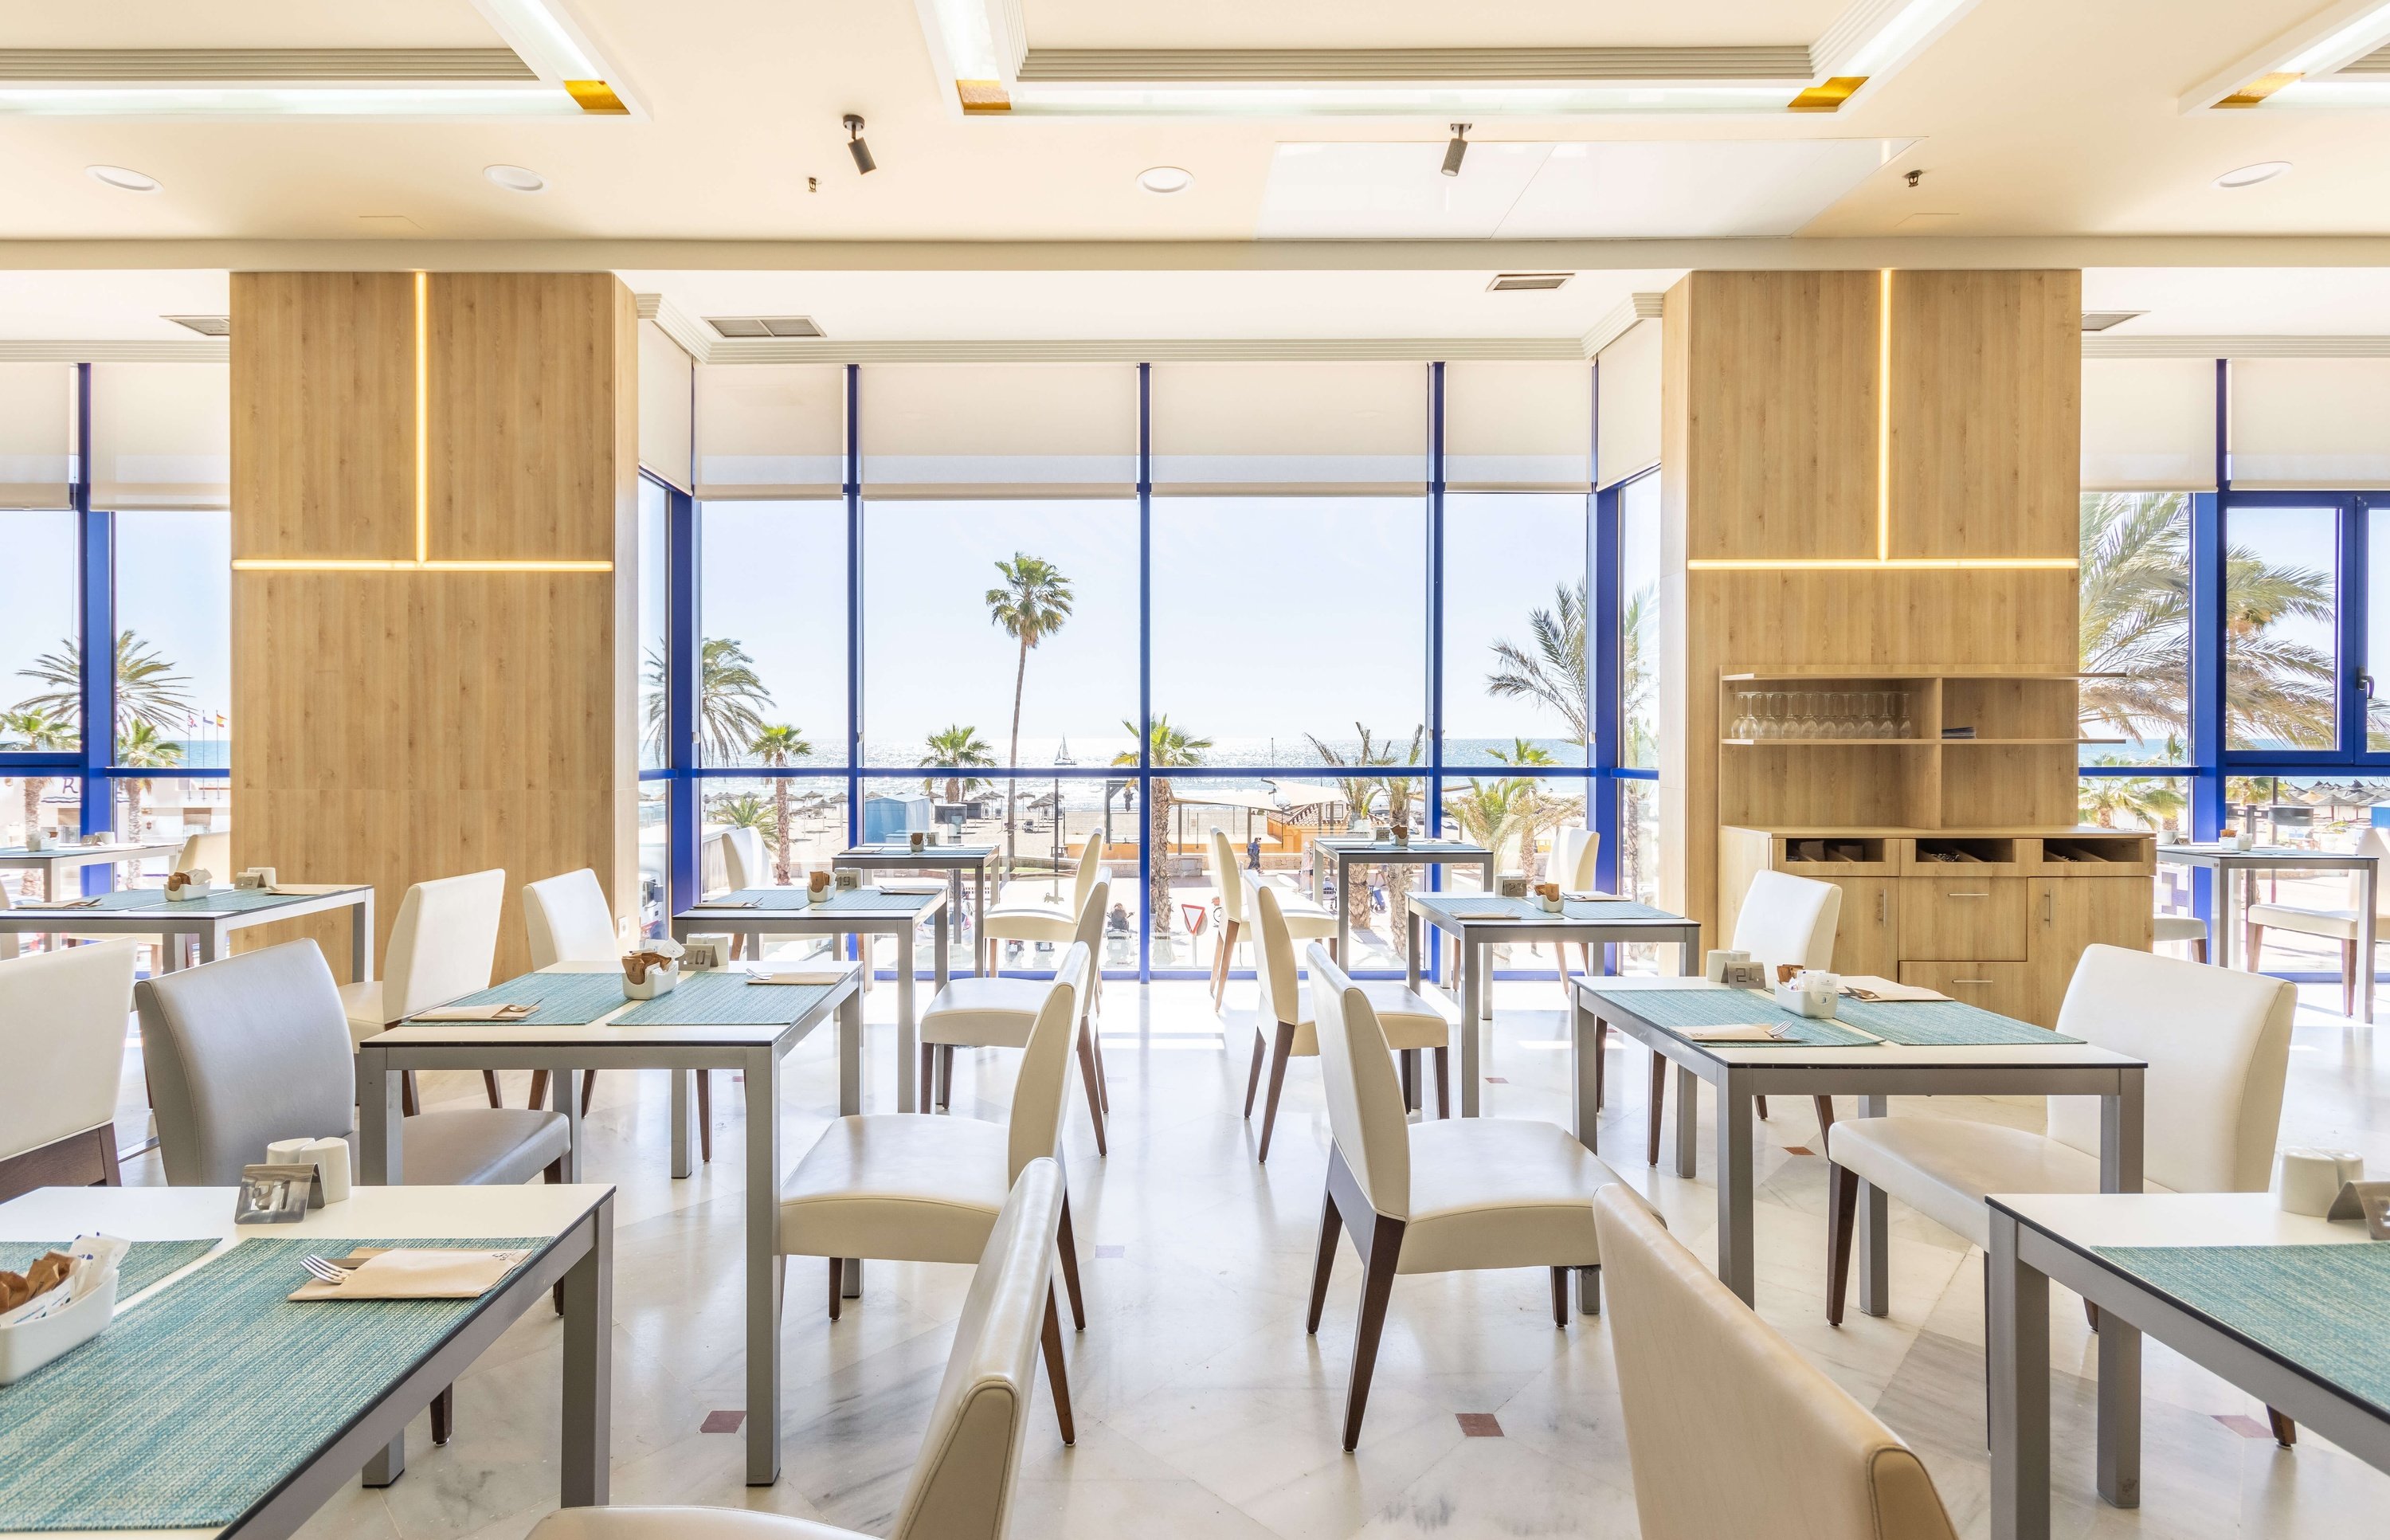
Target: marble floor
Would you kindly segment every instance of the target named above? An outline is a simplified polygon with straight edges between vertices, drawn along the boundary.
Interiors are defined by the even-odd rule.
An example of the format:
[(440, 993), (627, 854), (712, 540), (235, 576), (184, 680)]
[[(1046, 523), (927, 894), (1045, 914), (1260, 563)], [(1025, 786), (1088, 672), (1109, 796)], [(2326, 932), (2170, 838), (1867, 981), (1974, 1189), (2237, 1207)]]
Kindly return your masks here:
[[(1254, 986), (1232, 983), (1224, 1018), (1198, 982), (1107, 985), (1102, 1020), (1114, 1110), (1110, 1159), (1098, 1159), (1082, 1103), (1073, 1102), (1067, 1154), (1090, 1323), (1068, 1346), (1079, 1443), (1061, 1447), (1041, 1391), (1015, 1534), (1027, 1536), (1634, 1535), (1637, 1521), (1605, 1323), (1592, 1318), (1555, 1331), (1543, 1271), (1404, 1277), (1396, 1285), (1359, 1452), (1338, 1448), (1360, 1269), (1346, 1247), (1319, 1336), (1302, 1330), (1330, 1136), (1316, 1060), (1293, 1064), (1267, 1168), (1240, 1113)], [(834, 1327), (824, 1317), (815, 1264), (798, 1269), (783, 1329), (783, 1477), (769, 1489), (741, 1485), (743, 1439), (721, 1427), (741, 1407), (739, 1097), (723, 1074), (714, 1098), (717, 1159), (684, 1183), (665, 1175), (666, 1081), (654, 1072), (604, 1076), (590, 1125), (587, 1174), (618, 1186), (613, 1499), (760, 1507), (887, 1534), (969, 1279), (963, 1267), (874, 1264), (868, 1294)], [(1892, 1314), (1830, 1329), (1822, 1320), (1824, 1172), (1808, 1108), (1780, 1103), (1761, 1142), (1759, 1311), (1920, 1450), (1964, 1534), (1986, 1533), (1979, 1262), (1956, 1238), (1895, 1205)], [(2390, 1481), (2309, 1436), (2286, 1453), (2263, 1435), (2260, 1405), (2152, 1343), (2148, 1355), (2144, 1507), (2111, 1510), (2091, 1495), (2091, 1342), (2075, 1300), (2053, 1290), (2058, 1534), (2182, 1537), (2380, 1534)], [(385, 1492), (351, 1487), (313, 1521), (309, 1534), (343, 1540), (517, 1540), (554, 1501), (559, 1322), (534, 1312), (457, 1383), (456, 1439), (436, 1450), (418, 1418), (405, 1478)], [(2346, 1144), (2390, 1170), (2390, 1108), (2371, 1031), (2343, 1022), (2332, 984), (2304, 988), (2283, 1122), (2285, 1142)], [(1562, 996), (1549, 978), (1501, 982), (1484, 1072), (1489, 1113), (1566, 1122)], [(1614, 1044), (1602, 1144), (1620, 1176), (1651, 1197), (1690, 1247), (1710, 1255), (1714, 1193), (1642, 1164), (1642, 1049)], [(781, 1115), (791, 1162), (835, 1112), (835, 1058), (824, 1033), (793, 1055)], [(884, 986), (867, 995), (867, 1098), (893, 1108), (894, 992)], [(1002, 1117), (1012, 1055), (960, 1055), (956, 1112)], [(1928, 1104), (1932, 1112), (2037, 1125), (2038, 1103), (1954, 1099)], [(479, 1077), (430, 1076), (427, 1100), (479, 1103)], [(1459, 1414), (1491, 1414), (1498, 1436), (1465, 1435)], [(128, 1182), (161, 1181), (153, 1154), (127, 1164)]]

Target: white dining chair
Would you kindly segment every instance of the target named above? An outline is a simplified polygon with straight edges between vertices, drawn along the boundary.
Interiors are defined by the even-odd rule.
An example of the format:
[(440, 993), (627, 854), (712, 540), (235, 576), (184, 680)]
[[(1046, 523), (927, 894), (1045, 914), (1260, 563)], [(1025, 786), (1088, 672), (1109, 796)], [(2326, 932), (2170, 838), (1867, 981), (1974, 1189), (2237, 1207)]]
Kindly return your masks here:
[[(1832, 1540), (1955, 1540), (1956, 1531), (1923, 1463), (1891, 1430), (1744, 1304), (1626, 1188), (1614, 1185), (1595, 1194), (1592, 1206), (1606, 1279), (1612, 1359), (1615, 1365), (1638, 1531), (1644, 1540), (1700, 1540), (1784, 1533)], [(1715, 1455), (1723, 1448), (1735, 1451), (1730, 1475), (1722, 1472)]]
[[(1222, 925), (1215, 938), (1212, 979), (1215, 1010), (1221, 1007), (1237, 945), (1251, 939), (1252, 917), (1249, 893), (1267, 883), (1260, 873), (1247, 874), (1240, 868), (1225, 831), (1214, 827), (1210, 832), (1211, 865), (1219, 893)], [(1286, 890), (1279, 893), (1282, 917), (1295, 942), (1329, 941), (1332, 943), (1337, 929), (1335, 915)], [(1340, 902), (1354, 903), (1354, 895), (1341, 895)]]
[[(1026, 1048), (1049, 987), (1035, 979), (967, 976), (951, 979), (919, 1015), (919, 1078), (924, 1106), (950, 1107), (957, 1046)], [(1077, 1057), (1099, 1156), (1108, 1155), (1103, 1073), (1096, 1024), (1098, 998), (1094, 961), (1099, 948), (1110, 891), (1109, 879), (1096, 880), (1081, 907), (1072, 944), (1085, 946), (1090, 960), (1089, 974), (1078, 995), (1079, 1020), (1075, 1035)]]
[[(2056, 1032), (2144, 1061), (2143, 1170), (2147, 1189), (2163, 1192), (2261, 1192), (2268, 1187), (2287, 1071), (2295, 990), (2290, 982), (2096, 943), (2087, 948), (2066, 990)], [(1831, 1165), (1827, 1319), (1838, 1327), (1843, 1316), (1859, 1183), (1865, 1181), (1989, 1252), (1990, 1228), (1985, 1196), (1993, 1193), (2096, 1193), (2101, 1190), (2101, 1129), (2098, 1097), (2047, 1097), (2046, 1133), (1965, 1119), (1897, 1115), (1839, 1120), (1829, 1129), (1824, 1150)]]
[[(1619, 1178), (1569, 1133), (1551, 1123), (1478, 1117), (1410, 1123), (1387, 1040), (1368, 998), (1315, 943), (1307, 953), (1332, 1142), (1306, 1330), (1317, 1335), (1342, 1231), (1351, 1238), (1366, 1267), (1342, 1443), (1348, 1453), (1356, 1445), (1394, 1278), (1398, 1275), (1542, 1266), (1548, 1268), (1555, 1326), (1569, 1322), (1568, 1280), (1572, 1269), (1598, 1269), (1602, 1262), (1591, 1208), (1595, 1193)], [(1598, 1301), (1598, 1273), (1587, 1293)]]
[[(1256, 884), (1249, 896), (1258, 941), (1256, 975), (1261, 998), (1243, 1115), (1250, 1121), (1266, 1059), (1268, 1064), (1267, 1093), (1256, 1160), (1266, 1162), (1287, 1064), (1292, 1057), (1316, 1057), (1321, 1052), (1312, 994), (1300, 979), (1295, 943), (1273, 887)], [(1370, 1001), (1391, 1049), (1402, 1055), (1402, 1087), (1407, 1107), (1415, 1107), (1420, 1098), (1420, 1051), (1433, 1049), (1440, 1118), (1450, 1117), (1449, 1044), (1454, 1020), (1439, 1003), (1394, 980), (1355, 983)]]
[[(892, 1540), (1002, 1540), (1014, 1530), (1014, 1493), (1025, 1446), (1037, 1351), (1042, 1341), (1060, 1410), (1067, 1413), (1051, 1289), (1051, 1265), (1064, 1195), (1060, 1172), (1050, 1160), (1028, 1161), (1011, 1188), (981, 1251), (912, 1472), (896, 1509)], [(870, 1540), (861, 1533), (771, 1512), (730, 1508), (594, 1506), (562, 1508), (544, 1516), (527, 1540)]]
[[(2363, 874), (2352, 872), (2347, 877), (2347, 906), (2324, 909), (2274, 902), (2250, 905), (2244, 917), (2246, 966), (2251, 972), (2259, 971), (2264, 932), (2268, 930), (2284, 930), (2338, 942), (2344, 1016), (2357, 1015), (2357, 992), (2360, 977), (2367, 991), (2374, 989), (2374, 957), (2358, 958), (2359, 919), (2364, 901)], [(2390, 866), (2390, 837), (2381, 828), (2368, 828), (2360, 839), (2355, 853)], [(2390, 920), (2390, 881), (2383, 881), (2377, 899), (2377, 920)]]
[[(1843, 892), (1839, 885), (1772, 871), (1762, 871), (1754, 878), (1740, 909), (1730, 946), (1766, 967), (1772, 982), (1777, 967), (1786, 965), (1806, 969), (1831, 969)], [(1658, 1166), (1667, 1059), (1656, 1051), (1651, 1054), (1647, 1137), (1647, 1163)], [(1833, 1117), (1831, 1097), (1820, 1096), (1813, 1098), (1822, 1135)], [(1691, 1118), (1697, 1112), (1688, 1097), (1679, 1097), (1678, 1118)], [(1764, 1122), (1769, 1115), (1766, 1097), (1754, 1097), (1754, 1112)]]
[(114, 1124), (138, 947), (128, 938), (115, 938), (98, 943), (0, 962), (0, 1060), (8, 1067), (0, 1075), (0, 1202), (43, 1186), (122, 1185)]
[(981, 971), (991, 978), (1000, 972), (1002, 942), (1066, 947), (1077, 933), (1077, 921), (1094, 884), (1103, 874), (1100, 839), (1092, 835), (1085, 841), (1073, 867), (1067, 899), (1046, 900), (1042, 895), (1048, 883), (1021, 880), (1006, 882), (986, 914), (977, 917), (976, 945), (984, 951)]
[[(1560, 885), (1564, 892), (1595, 891), (1600, 839), (1598, 829), (1564, 826), (1557, 831), (1558, 841), (1550, 879)], [(1565, 943), (1553, 943), (1555, 965), (1564, 992), (1570, 988), (1570, 974), (1566, 964)], [(1588, 974), (1595, 973), (1590, 943), (1579, 943), (1583, 970)]]
[(2152, 944), (2184, 944), (2189, 947), (2191, 959), (2201, 964), (2208, 961), (2209, 929), (2206, 921), (2195, 915), (2169, 912), (2158, 912), (2152, 916)]
[[(521, 891), (529, 956), (534, 971), (567, 963), (614, 962), (625, 953), (624, 942), (597, 874), (587, 867), (526, 884)], [(710, 1161), (710, 1072), (696, 1071), (700, 1141)], [(550, 1072), (533, 1070), (528, 1105), (537, 1109), (545, 1100)], [(580, 1108), (585, 1117), (592, 1102), (597, 1071), (589, 1070), (584, 1072)]]
[[(1060, 1139), (1079, 992), (1094, 961), (1085, 947), (1074, 942), (1066, 951), (1023, 1051), (1008, 1123), (927, 1113), (854, 1115), (837, 1119), (805, 1154), (780, 1189), (779, 1249), (784, 1255), (826, 1257), (829, 1319), (841, 1316), (842, 1258), (970, 1264), (985, 1250), (1010, 1190), (1032, 1161), (1050, 1158), (1062, 1177)], [(1065, 1180), (1055, 1230), (1074, 1328), (1084, 1330), (1086, 1320)], [(1073, 1437), (1058, 1342), (1048, 1358), (1066, 1443)]]
[[(412, 1015), (487, 988), (491, 982), (504, 895), (505, 871), (495, 868), (412, 885), (402, 899), (386, 945), (383, 979), (341, 985), (339, 991), (353, 1041), (360, 1043)], [(404, 1079), (405, 1110), (410, 1115), (420, 1110), (415, 1078), (409, 1071)], [(483, 1078), (491, 1107), (501, 1107), (495, 1072), (484, 1071)]]

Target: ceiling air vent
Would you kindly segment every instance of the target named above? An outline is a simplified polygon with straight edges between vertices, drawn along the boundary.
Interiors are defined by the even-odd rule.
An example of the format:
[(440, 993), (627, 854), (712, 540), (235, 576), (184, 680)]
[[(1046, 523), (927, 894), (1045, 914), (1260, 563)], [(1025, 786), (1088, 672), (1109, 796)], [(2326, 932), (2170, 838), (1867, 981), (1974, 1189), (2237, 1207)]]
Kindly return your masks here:
[(230, 332), (230, 317), (224, 315), (166, 315), (161, 318), (186, 327), (203, 336), (213, 338), (227, 338)]
[(1508, 273), (1497, 275), (1488, 285), (1488, 292), (1559, 289), (1574, 276), (1573, 273)]
[(2085, 333), (2101, 332), (2147, 313), (2142, 311), (2094, 311), (2082, 313), (2080, 330)]
[(825, 335), (816, 321), (807, 316), (707, 316), (706, 321), (722, 338), (731, 340), (796, 339), (816, 339)]

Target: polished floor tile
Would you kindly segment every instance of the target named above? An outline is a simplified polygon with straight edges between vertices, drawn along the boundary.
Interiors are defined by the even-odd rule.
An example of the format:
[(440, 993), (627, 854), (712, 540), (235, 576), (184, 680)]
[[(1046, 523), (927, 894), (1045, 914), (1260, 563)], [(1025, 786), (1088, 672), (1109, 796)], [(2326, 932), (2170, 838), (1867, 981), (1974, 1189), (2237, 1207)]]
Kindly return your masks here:
[[(1110, 1158), (1098, 1158), (1082, 1102), (1071, 1104), (1067, 1156), (1090, 1322), (1069, 1344), (1079, 1444), (1062, 1448), (1042, 1390), (1030, 1434), (1016, 1534), (1044, 1536), (1634, 1535), (1632, 1482), (1605, 1326), (1598, 1317), (1555, 1330), (1541, 1271), (1402, 1277), (1397, 1283), (1359, 1451), (1338, 1447), (1360, 1269), (1346, 1247), (1317, 1337), (1302, 1329), (1330, 1135), (1316, 1060), (1291, 1064), (1268, 1166), (1255, 1162), (1258, 1128), (1240, 1116), (1252, 1040), (1253, 984), (1232, 984), (1224, 1018), (1198, 982), (1107, 985), (1103, 1025), (1113, 1106)], [(875, 1263), (867, 1297), (828, 1322), (818, 1263), (793, 1264), (783, 1329), (783, 1477), (769, 1489), (744, 1486), (741, 1434), (706, 1430), (744, 1407), (739, 1257), (743, 1085), (716, 1076), (716, 1160), (683, 1183), (665, 1175), (666, 1082), (652, 1072), (604, 1075), (588, 1129), (588, 1177), (619, 1184), (613, 1495), (622, 1503), (703, 1503), (764, 1508), (888, 1533), (969, 1282), (966, 1268)], [(1895, 1205), (1891, 1315), (1823, 1322), (1825, 1169), (1808, 1106), (1780, 1101), (1759, 1144), (1759, 1312), (1920, 1450), (1964, 1534), (1985, 1533), (1980, 1261), (1958, 1238)], [(2125, 1512), (2097, 1503), (2089, 1469), (2093, 1345), (2075, 1301), (2053, 1291), (2058, 1534), (2072, 1536), (2211, 1537), (2379, 1533), (2390, 1481), (2310, 1436), (2291, 1452), (2234, 1430), (2260, 1405), (2159, 1346), (2146, 1355), (2145, 1506)], [(418, 1420), (407, 1476), (385, 1493), (348, 1487), (308, 1527), (314, 1540), (517, 1540), (555, 1500), (558, 1323), (534, 1312), (458, 1382), (456, 1437), (439, 1449)], [(2304, 988), (2283, 1126), (2284, 1141), (2349, 1146), (2390, 1171), (2390, 1113), (2370, 1030), (2343, 1022), (2331, 984)], [(1489, 1114), (1567, 1120), (1561, 992), (1548, 977), (1502, 982), (1484, 1068)], [(1714, 1251), (1714, 1190), (1642, 1164), (1643, 1051), (1614, 1043), (1600, 1142), (1611, 1162), (1705, 1260)], [(835, 1113), (835, 1060), (826, 1035), (793, 1055), (780, 1110), (791, 1163)], [(1011, 1054), (961, 1053), (955, 1112), (1000, 1120), (1009, 1103)], [(867, 1096), (874, 1109), (893, 1107), (893, 989), (867, 995)], [(1903, 1110), (2037, 1126), (2041, 1109), (2031, 1100), (1939, 1099)], [(429, 1076), (429, 1100), (478, 1103), (478, 1076)], [(138, 1065), (128, 1078), (127, 1136), (140, 1127)], [(161, 1181), (154, 1154), (128, 1165), (128, 1181)], [(1501, 1436), (1470, 1436), (1461, 1416), (1491, 1416)]]

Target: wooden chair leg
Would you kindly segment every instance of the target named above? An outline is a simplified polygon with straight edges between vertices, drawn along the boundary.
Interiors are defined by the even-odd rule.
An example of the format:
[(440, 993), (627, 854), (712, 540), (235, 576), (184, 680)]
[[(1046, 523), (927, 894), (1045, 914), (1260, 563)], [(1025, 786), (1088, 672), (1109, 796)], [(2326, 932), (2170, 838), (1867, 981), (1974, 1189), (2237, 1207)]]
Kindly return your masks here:
[(588, 1115), (594, 1097), (594, 1091), (598, 1071), (592, 1069), (584, 1072), (581, 1089), (581, 1111), (585, 1118)]
[(1554, 965), (1565, 1001), (1571, 997), (1571, 980), (1565, 956), (1565, 943), (1554, 943)]
[(2285, 1448), (2294, 1447), (2296, 1439), (2296, 1425), (2293, 1419), (2280, 1411), (2268, 1406), (2267, 1410), (2269, 1425), (2274, 1437), (2279, 1445)]
[(1323, 1311), (1326, 1292), (1330, 1278), (1337, 1251), (1340, 1222), (1332, 1192), (1324, 1193), (1321, 1228), (1306, 1321), (1306, 1334), (1317, 1335)]
[(2254, 922), (2245, 926), (2244, 935), (2245, 941), (2244, 955), (2247, 969), (2253, 973), (2261, 971), (2260, 957), (2264, 927)]
[(2353, 938), (2342, 941), (2342, 975), (2343, 1016), (2353, 1018), (2356, 1014), (2357, 943)]
[(1857, 1211), (1857, 1179), (1854, 1171), (1830, 1164), (1829, 1249), (1826, 1297), (1826, 1316), (1830, 1325), (1839, 1328), (1844, 1318)]
[(1104, 1059), (1099, 1026), (1091, 1018), (1088, 1028), (1097, 1072), (1096, 1082), (1100, 1094), (1102, 1107), (1108, 1115), (1111, 1106), (1109, 1091), (1108, 1072)]
[(420, 1110), (420, 1101), (416, 1072), (410, 1070), (402, 1072), (402, 1116), (410, 1116), (418, 1114)]
[(1099, 1086), (1099, 1073), (1096, 1062), (1092, 1030), (1083, 1018), (1079, 1035), (1078, 1055), (1082, 1079), (1100, 1158), (1108, 1156), (1105, 1119)]
[(1404, 1224), (1378, 1215), (1366, 1272), (1348, 1392), (1343, 1447), (1349, 1453), (1356, 1447), (1394, 1278)]
[(1226, 987), (1233, 964), (1234, 952), (1241, 930), (1240, 922), (1232, 919), (1225, 921), (1216, 946), (1214, 973), (1215, 1011), (1223, 1007)]
[(1243, 1116), (1250, 1121), (1260, 1084), (1262, 1072), (1268, 1054), (1268, 1038), (1256, 1024)]
[(550, 1074), (546, 1070), (535, 1070), (531, 1072), (531, 1078), (527, 1107), (533, 1110), (539, 1110), (546, 1102)]
[(2190, 943), (2192, 959), (2199, 964), (2206, 964), (2209, 959), (2207, 937), (2202, 936), (2194, 939)]
[(1606, 1048), (1607, 1022), (1599, 1018), (1594, 1018), (1592, 1050), (1594, 1057), (1595, 1091), (1595, 1107), (1597, 1111), (1606, 1105)]
[(1824, 1095), (1813, 1096), (1813, 1105), (1818, 1123), (1818, 1141), (1817, 1153), (1822, 1157), (1827, 1155), (1829, 1132), (1834, 1121), (1834, 1111), (1832, 1097)]
[(1417, 1110), (1420, 1105), (1420, 1054), (1419, 1049), (1403, 1049), (1397, 1054), (1400, 1088), (1406, 1110)]
[(1437, 1085), (1438, 1115), (1440, 1119), (1449, 1120), (1451, 1116), (1449, 1049), (1447, 1046), (1440, 1045), (1433, 1048), (1433, 1059)]
[(1291, 1024), (1281, 1021), (1278, 1025), (1271, 1059), (1264, 1119), (1257, 1159), (1266, 1163), (1269, 1149), (1287, 1062), (1290, 1056), (1295, 1030)]
[(1569, 1325), (1568, 1281), (1571, 1268), (1556, 1266), (1549, 1268), (1551, 1298), (1555, 1327), (1564, 1328)]
[(1663, 1106), (1664, 1097), (1667, 1062), (1664, 1055), (1654, 1051), (1651, 1056), (1647, 1151), (1647, 1163), (1655, 1168), (1659, 1165), (1662, 1130)]
[(454, 1425), (454, 1385), (450, 1384), (435, 1396), (430, 1405), (432, 1440), (435, 1445), (445, 1446), (451, 1440)]
[(1769, 1117), (1767, 1099), (1765, 1096), (1758, 1096), (1754, 1098), (1756, 1117), (1763, 1122), (1767, 1121)]
[(1085, 1330), (1086, 1325), (1078, 1263), (1067, 1192), (1062, 1199), (1057, 1240), (1061, 1261), (1066, 1289), (1072, 1309), (1074, 1329)]
[(491, 1109), (503, 1108), (503, 1101), (495, 1072), (485, 1069), (482, 1073), (485, 1087), (485, 1093)]
[(709, 1164), (712, 1157), (711, 1130), (711, 1071), (700, 1069), (694, 1072), (701, 1160)]
[(829, 1257), (828, 1261), (828, 1284), (829, 1319), (835, 1324), (841, 1317), (842, 1307), (842, 1261), (840, 1257)]
[(122, 1173), (114, 1126), (111, 1123), (101, 1124), (93, 1134), (103, 1174), (101, 1182), (97, 1185), (113, 1187), (122, 1186)]
[(1061, 1441), (1066, 1445), (1075, 1444), (1075, 1433), (1057, 1308), (1051, 1280), (1046, 1303), (1041, 1339), (1051, 1390), (1055, 1402)]

